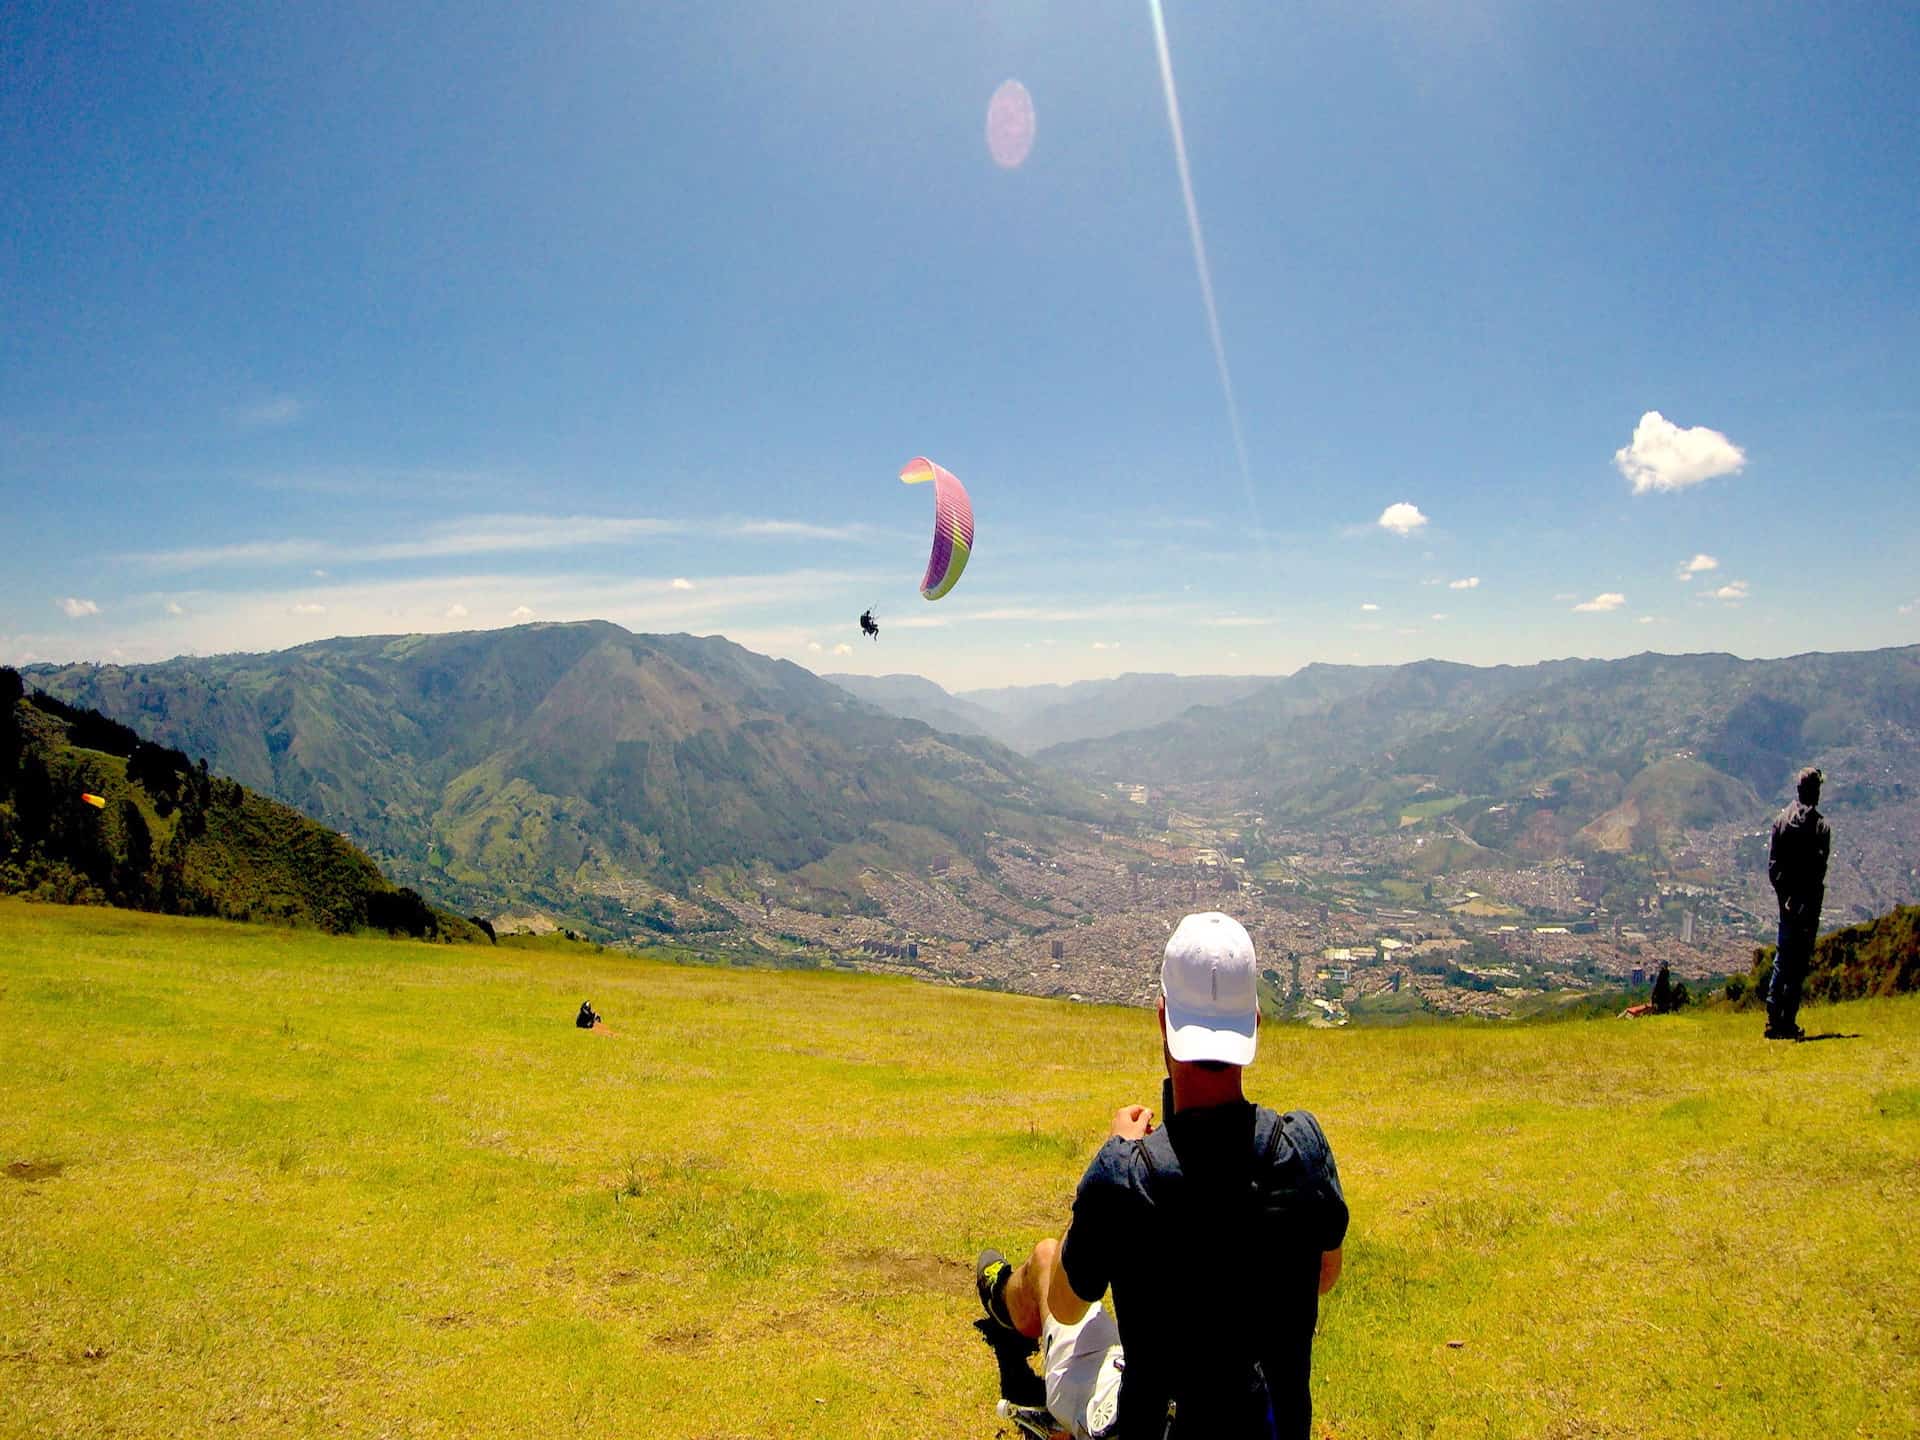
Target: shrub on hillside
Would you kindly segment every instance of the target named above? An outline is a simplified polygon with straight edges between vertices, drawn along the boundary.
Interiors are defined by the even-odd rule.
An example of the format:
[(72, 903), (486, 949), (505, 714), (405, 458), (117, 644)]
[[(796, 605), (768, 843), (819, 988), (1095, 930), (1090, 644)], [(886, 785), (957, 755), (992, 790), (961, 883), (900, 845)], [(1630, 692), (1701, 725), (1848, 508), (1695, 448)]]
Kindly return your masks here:
[(371, 928), (423, 938), (438, 931), (437, 917), (431, 907), (413, 889), (404, 887), (394, 891), (374, 891), (367, 895), (367, 923)]
[[(1806, 1000), (1826, 1002), (1903, 994), (1920, 990), (1920, 906), (1904, 906), (1871, 921), (1849, 926), (1821, 938), (1816, 944), (1804, 990)], [(1748, 981), (1747, 1004), (1763, 1000), (1774, 961), (1775, 947), (1756, 947)]]

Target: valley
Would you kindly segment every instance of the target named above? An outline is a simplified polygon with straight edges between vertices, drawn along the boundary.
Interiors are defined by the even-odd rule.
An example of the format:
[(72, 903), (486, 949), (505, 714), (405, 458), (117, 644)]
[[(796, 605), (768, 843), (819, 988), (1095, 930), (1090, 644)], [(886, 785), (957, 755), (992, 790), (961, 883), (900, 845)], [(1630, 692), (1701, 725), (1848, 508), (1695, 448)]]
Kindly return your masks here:
[(452, 635), (343, 638), (277, 654), (120, 666), (31, 667), (28, 682), (129, 724), (313, 816), (362, 845), (393, 881), (506, 929), (553, 924), (631, 949), (688, 945), (729, 962), (899, 973), (942, 984), (1111, 1003), (1149, 1004), (1163, 938), (1192, 909), (1229, 909), (1255, 934), (1272, 1016), (1322, 1026), (1456, 1016), (1519, 1017), (1609, 1002), (1666, 967), (1693, 985), (1745, 969), (1774, 926), (1765, 868), (1768, 826), (1799, 764), (1825, 766), (1836, 843), (1824, 918), (1828, 930), (1910, 901), (1920, 883), (1920, 648), (1747, 661), (1719, 654), (1479, 668), (1434, 661), (1387, 667), (1311, 666), (1284, 678), (1153, 675), (952, 695), (918, 676), (839, 684), (715, 637), (642, 636), (597, 621)]

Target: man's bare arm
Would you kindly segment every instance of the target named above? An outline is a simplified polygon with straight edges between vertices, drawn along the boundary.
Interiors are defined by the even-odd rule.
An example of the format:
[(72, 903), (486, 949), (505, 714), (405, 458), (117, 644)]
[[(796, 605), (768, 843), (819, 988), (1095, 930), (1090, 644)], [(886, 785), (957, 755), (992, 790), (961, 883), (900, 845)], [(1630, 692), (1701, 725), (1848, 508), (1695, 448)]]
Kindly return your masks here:
[(1318, 1291), (1320, 1295), (1325, 1295), (1334, 1287), (1342, 1271), (1343, 1253), (1340, 1248), (1322, 1253)]

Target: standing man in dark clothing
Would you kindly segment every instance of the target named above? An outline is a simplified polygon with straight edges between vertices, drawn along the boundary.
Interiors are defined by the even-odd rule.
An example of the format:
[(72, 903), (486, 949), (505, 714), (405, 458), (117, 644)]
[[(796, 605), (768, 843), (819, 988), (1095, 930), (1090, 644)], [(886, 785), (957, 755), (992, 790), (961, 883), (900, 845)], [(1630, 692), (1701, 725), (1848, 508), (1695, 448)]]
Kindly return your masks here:
[[(1066, 1237), (1042, 1242), (1016, 1267), (992, 1250), (982, 1255), (976, 1276), (980, 1297), (1004, 1344), (1043, 1342), (1047, 1409), (1078, 1440), (1099, 1436), (1237, 1440), (1306, 1440), (1311, 1428), (1310, 1361), (1319, 1301), (1338, 1278), (1348, 1213), (1326, 1136), (1305, 1110), (1280, 1114), (1246, 1101), (1241, 1075), (1254, 1056), (1258, 1014), (1255, 950), (1243, 926), (1223, 913), (1186, 916), (1165, 948), (1158, 1016), (1168, 1077), (1161, 1095), (1167, 1123), (1158, 1129), (1147, 1106), (1124, 1107), (1079, 1184)], [(1100, 1304), (1111, 1285), (1119, 1318)]]
[(1797, 801), (1782, 812), (1772, 827), (1768, 873), (1779, 903), (1779, 928), (1775, 960), (1767, 992), (1768, 1021), (1765, 1036), (1770, 1039), (1802, 1039), (1805, 1032), (1797, 1025), (1797, 1014), (1819, 924), (1832, 837), (1829, 825), (1816, 809), (1824, 776), (1820, 770), (1808, 767), (1796, 776)]

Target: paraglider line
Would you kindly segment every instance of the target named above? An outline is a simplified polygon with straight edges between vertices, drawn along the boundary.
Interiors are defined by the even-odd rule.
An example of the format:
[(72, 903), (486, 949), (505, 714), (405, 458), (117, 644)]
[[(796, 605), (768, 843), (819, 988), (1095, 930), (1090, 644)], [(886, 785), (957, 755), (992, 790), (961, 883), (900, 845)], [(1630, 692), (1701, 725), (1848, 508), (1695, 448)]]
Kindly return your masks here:
[[(1149, 0), (1172, 140), (1208, 328), (1227, 409), (1237, 459), (1256, 533), (1260, 534), (1257, 506), (1240, 416), (1218, 316), (1217, 307), (1185, 143), (1161, 0)], [(1264, 552), (1264, 535), (1260, 541)]]

